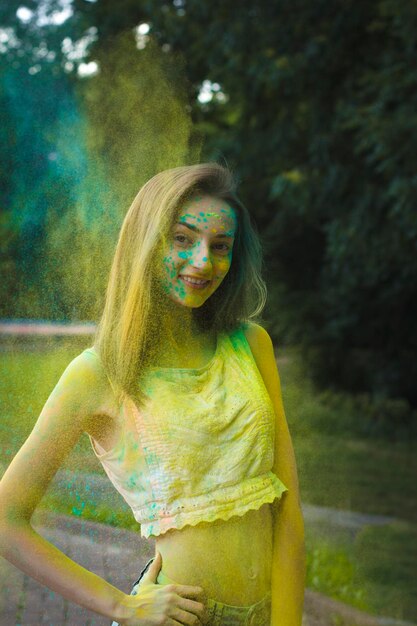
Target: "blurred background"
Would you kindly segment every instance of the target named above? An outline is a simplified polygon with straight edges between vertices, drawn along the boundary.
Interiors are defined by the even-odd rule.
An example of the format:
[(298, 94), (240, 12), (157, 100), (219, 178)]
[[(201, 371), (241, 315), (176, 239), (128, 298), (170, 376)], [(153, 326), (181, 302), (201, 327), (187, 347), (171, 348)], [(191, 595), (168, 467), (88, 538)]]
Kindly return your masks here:
[[(210, 0), (47, 0), (22, 2), (11, 0), (0, 5), (0, 133), (2, 164), (0, 175), (0, 446), (3, 470), (22, 444), (67, 363), (92, 341), (92, 325), (100, 315), (109, 268), (123, 216), (142, 184), (161, 169), (213, 159), (231, 167), (240, 181), (240, 196), (248, 208), (263, 240), (269, 297), (263, 320), (274, 340), (287, 415), (295, 449), (306, 521), (309, 589), (374, 615), (417, 622), (417, 502), (416, 497), (417, 383), (417, 3), (413, 0), (274, 0)], [(114, 504), (62, 488), (65, 480), (45, 497), (42, 508), (128, 528), (138, 528), (121, 500)], [(85, 476), (105, 476), (84, 438), (65, 462), (66, 470)]]

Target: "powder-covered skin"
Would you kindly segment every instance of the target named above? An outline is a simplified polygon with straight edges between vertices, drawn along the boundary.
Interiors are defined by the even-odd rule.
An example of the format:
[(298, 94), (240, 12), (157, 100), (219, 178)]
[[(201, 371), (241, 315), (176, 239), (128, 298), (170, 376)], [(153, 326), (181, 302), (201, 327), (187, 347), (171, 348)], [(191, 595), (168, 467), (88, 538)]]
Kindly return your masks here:
[[(274, 409), (242, 329), (230, 334), (220, 333), (216, 352), (211, 361), (199, 369), (157, 368), (148, 372), (142, 384), (149, 400), (139, 410), (133, 401), (126, 401), (123, 411), (122, 435), (116, 446), (106, 452), (96, 445), (95, 451), (111, 481), (131, 507), (135, 517), (140, 524), (142, 537), (154, 536), (163, 560), (162, 572), (181, 584), (200, 585), (209, 596), (230, 604), (244, 605), (256, 602), (269, 590), (272, 553), (272, 521), (268, 504), (286, 492), (286, 487), (272, 471), (274, 456)], [(85, 354), (94, 360), (94, 352), (88, 349)]]
[[(237, 224), (234, 210), (224, 201), (210, 196), (196, 196), (184, 205), (179, 214), (163, 257), (163, 273), (162, 286), (165, 293), (173, 300), (178, 303), (192, 308), (199, 307), (214, 293), (226, 276), (231, 266), (234, 240)], [(186, 276), (204, 279), (211, 281), (203, 289), (196, 289), (189, 285), (181, 277)]]

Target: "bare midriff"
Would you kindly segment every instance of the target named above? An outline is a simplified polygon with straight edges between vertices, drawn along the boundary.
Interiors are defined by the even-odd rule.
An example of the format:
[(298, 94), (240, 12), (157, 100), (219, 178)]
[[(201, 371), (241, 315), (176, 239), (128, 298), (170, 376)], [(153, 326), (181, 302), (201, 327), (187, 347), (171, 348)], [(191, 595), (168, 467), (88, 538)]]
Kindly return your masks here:
[[(272, 511), (271, 504), (267, 503), (256, 510), (250, 510), (243, 516), (234, 516), (226, 521), (219, 519), (213, 522), (202, 522), (194, 526), (188, 525), (180, 529), (173, 529), (155, 537), (156, 547), (162, 557), (162, 573), (178, 584), (201, 586), (208, 598), (234, 606), (247, 606), (262, 600), (271, 588), (272, 546)], [(118, 442), (120, 435), (115, 425), (117, 412), (109, 389), (108, 403), (91, 422), (89, 433), (106, 450), (111, 449)], [(187, 365), (193, 367), (202, 367), (214, 350), (212, 345), (199, 360)], [(171, 367), (180, 367), (183, 363), (162, 361), (157, 365)]]
[(253, 604), (259, 601), (270, 591), (271, 583), (272, 549), (272, 513), (270, 504), (265, 504), (257, 510), (251, 510), (242, 516), (234, 516), (227, 521), (219, 520), (209, 523), (203, 522), (195, 526), (186, 526), (179, 530), (170, 530), (156, 538), (156, 547), (162, 557), (162, 572), (170, 579), (180, 584), (201, 586), (207, 597), (230, 605), (244, 606)]

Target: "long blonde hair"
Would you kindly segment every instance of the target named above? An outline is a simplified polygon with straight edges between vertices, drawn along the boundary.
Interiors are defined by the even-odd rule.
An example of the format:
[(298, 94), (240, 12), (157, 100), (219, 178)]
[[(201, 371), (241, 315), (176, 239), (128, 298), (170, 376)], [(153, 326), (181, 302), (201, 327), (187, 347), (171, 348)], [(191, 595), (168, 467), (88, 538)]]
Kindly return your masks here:
[(236, 184), (230, 170), (216, 163), (205, 163), (196, 165), (178, 167), (158, 173), (141, 188), (129, 209), (122, 224), (110, 274), (103, 313), (97, 329), (94, 346), (100, 357), (105, 370), (121, 399), (127, 395), (133, 397), (140, 403), (144, 396), (140, 389), (139, 383), (148, 363), (151, 345), (158, 328), (158, 308), (155, 304), (155, 294), (159, 293), (152, 268), (155, 264), (155, 252), (161, 248), (169, 237), (177, 214), (183, 203), (197, 193), (209, 195), (226, 201), (236, 211), (237, 227), (230, 270), (220, 286), (202, 306), (192, 310), (200, 330), (229, 331), (246, 321), (258, 317), (266, 303), (266, 286), (261, 276), (262, 252), (259, 238), (253, 227), (247, 210), (236, 195)]

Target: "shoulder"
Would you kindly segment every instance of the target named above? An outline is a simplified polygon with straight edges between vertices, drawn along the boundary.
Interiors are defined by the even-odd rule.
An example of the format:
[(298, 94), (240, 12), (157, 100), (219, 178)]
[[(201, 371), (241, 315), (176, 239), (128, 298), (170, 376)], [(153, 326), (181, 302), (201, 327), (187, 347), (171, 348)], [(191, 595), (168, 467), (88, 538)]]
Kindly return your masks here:
[(246, 322), (242, 329), (249, 344), (253, 353), (257, 353), (273, 350), (273, 344), (269, 334), (262, 326), (256, 323), (252, 322)]
[(78, 379), (79, 382), (92, 383), (102, 381), (104, 376), (104, 370), (100, 360), (94, 348), (88, 348), (73, 359), (66, 368), (63, 375), (69, 380), (74, 379)]
[(270, 379), (271, 372), (275, 372), (277, 366), (276, 365), (275, 353), (273, 343), (269, 334), (265, 328), (253, 322), (246, 322), (243, 328), (243, 332), (250, 347), (252, 355), (261, 374), (265, 382)]
[(62, 374), (55, 389), (57, 393), (69, 395), (80, 400), (92, 410), (100, 405), (103, 399), (112, 393), (111, 387), (100, 359), (94, 348), (88, 348), (73, 359), (68, 365)]

